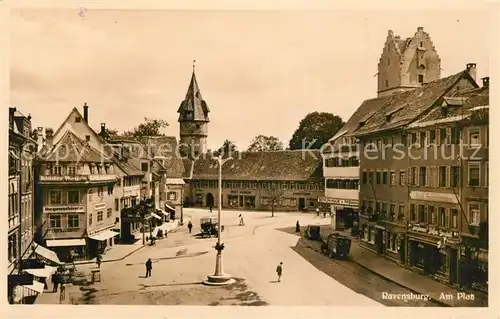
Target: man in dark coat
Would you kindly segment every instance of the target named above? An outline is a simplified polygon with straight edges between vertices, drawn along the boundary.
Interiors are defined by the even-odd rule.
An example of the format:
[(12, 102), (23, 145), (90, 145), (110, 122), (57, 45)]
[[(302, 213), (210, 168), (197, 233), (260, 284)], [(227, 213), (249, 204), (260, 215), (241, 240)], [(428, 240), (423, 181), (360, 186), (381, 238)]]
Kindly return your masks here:
[(276, 270), (278, 277), (278, 282), (282, 281), (280, 280), (282, 275), (282, 268), (283, 262), (279, 262), (281, 263), (277, 266)]
[(188, 226), (187, 225), (189, 232), (190, 234), (192, 232), (192, 228), (193, 226), (191, 221), (189, 221)]
[(152, 266), (152, 262), (150, 258), (149, 258), (145, 264), (146, 266), (146, 274), (145, 276), (146, 278), (151, 276)]

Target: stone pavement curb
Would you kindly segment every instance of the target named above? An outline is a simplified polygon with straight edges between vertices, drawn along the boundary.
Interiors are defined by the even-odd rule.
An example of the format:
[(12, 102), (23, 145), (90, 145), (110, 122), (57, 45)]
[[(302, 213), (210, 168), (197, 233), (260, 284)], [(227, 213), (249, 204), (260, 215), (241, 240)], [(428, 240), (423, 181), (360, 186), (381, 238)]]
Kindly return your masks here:
[[(123, 260), (136, 252), (148, 246), (148, 244), (144, 244), (146, 245), (141, 245), (141, 246), (137, 248), (123, 256), (122, 257), (108, 260), (102, 260), (101, 264), (102, 263), (106, 263), (119, 261)], [(75, 262), (75, 265), (94, 264), (97, 262), (90, 260), (89, 261)]]
[[(128, 257), (140, 250), (148, 246), (150, 244), (144, 244), (121, 257), (119, 258), (112, 259), (106, 260), (102, 260), (101, 264), (102, 263), (104, 263), (115, 262), (123, 260)], [(95, 264), (95, 261), (91, 260), (86, 261), (76, 262), (75, 261), (75, 265)], [(176, 229), (177, 229), (182, 225), (179, 223), (177, 223), (177, 226), (169, 230), (169, 232), (171, 232)]]
[[(412, 292), (416, 294), (422, 294), (422, 293), (411, 288), (393, 279), (378, 272), (377, 272), (370, 268), (362, 264), (351, 258), (350, 259), (351, 261), (365, 269), (395, 284)], [(449, 304), (439, 300), (437, 300), (434, 298), (432, 298), (432, 301), (444, 307), (451, 307), (453, 306)], [(369, 250), (361, 245), (357, 245), (361, 248), (364, 249)]]

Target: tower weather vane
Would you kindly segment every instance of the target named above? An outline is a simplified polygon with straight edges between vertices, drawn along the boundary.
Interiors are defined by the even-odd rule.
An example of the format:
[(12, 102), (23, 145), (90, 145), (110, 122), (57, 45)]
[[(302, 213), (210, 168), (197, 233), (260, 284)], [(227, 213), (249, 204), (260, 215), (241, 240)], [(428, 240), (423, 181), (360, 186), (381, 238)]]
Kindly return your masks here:
[(193, 60), (193, 74), (195, 70), (195, 66), (196, 60)]

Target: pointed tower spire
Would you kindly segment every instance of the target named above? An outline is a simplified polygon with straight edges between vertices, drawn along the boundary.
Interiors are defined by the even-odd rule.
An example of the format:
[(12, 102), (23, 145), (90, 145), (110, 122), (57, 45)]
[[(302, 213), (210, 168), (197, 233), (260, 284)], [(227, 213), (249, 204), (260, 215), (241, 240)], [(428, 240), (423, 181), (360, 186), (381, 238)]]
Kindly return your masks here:
[(193, 149), (193, 154), (198, 154), (203, 152), (206, 150), (207, 140), (207, 126), (209, 122), (209, 117), (208, 115), (210, 111), (206, 102), (203, 100), (200, 89), (198, 85), (195, 73), (195, 64), (196, 60), (193, 60), (193, 68), (192, 75), (184, 101), (182, 101), (178, 109), (180, 128), (180, 143), (188, 146), (188, 150)]

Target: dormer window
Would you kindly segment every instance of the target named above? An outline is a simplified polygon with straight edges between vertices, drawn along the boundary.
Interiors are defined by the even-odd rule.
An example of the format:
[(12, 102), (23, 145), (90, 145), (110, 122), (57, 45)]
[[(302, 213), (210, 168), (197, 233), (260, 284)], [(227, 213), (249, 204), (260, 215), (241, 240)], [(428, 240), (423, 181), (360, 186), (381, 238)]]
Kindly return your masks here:
[(82, 117), (78, 116), (76, 117), (75, 118), (75, 122), (77, 123), (81, 122), (81, 118)]
[(86, 142), (89, 142), (90, 140), (90, 135), (86, 135), (85, 138)]
[(52, 175), (62, 175), (62, 166), (58, 165), (54, 165), (52, 168), (51, 173), (52, 171)]
[(359, 123), (359, 127), (363, 127), (365, 125), (365, 121), (360, 121)]
[(447, 106), (443, 106), (442, 108), (441, 106), (441, 116), (447, 116), (448, 114), (448, 108)]
[(76, 175), (76, 170), (77, 172), (76, 166), (70, 165), (70, 167), (69, 165), (67, 169), (68, 171), (68, 175)]

